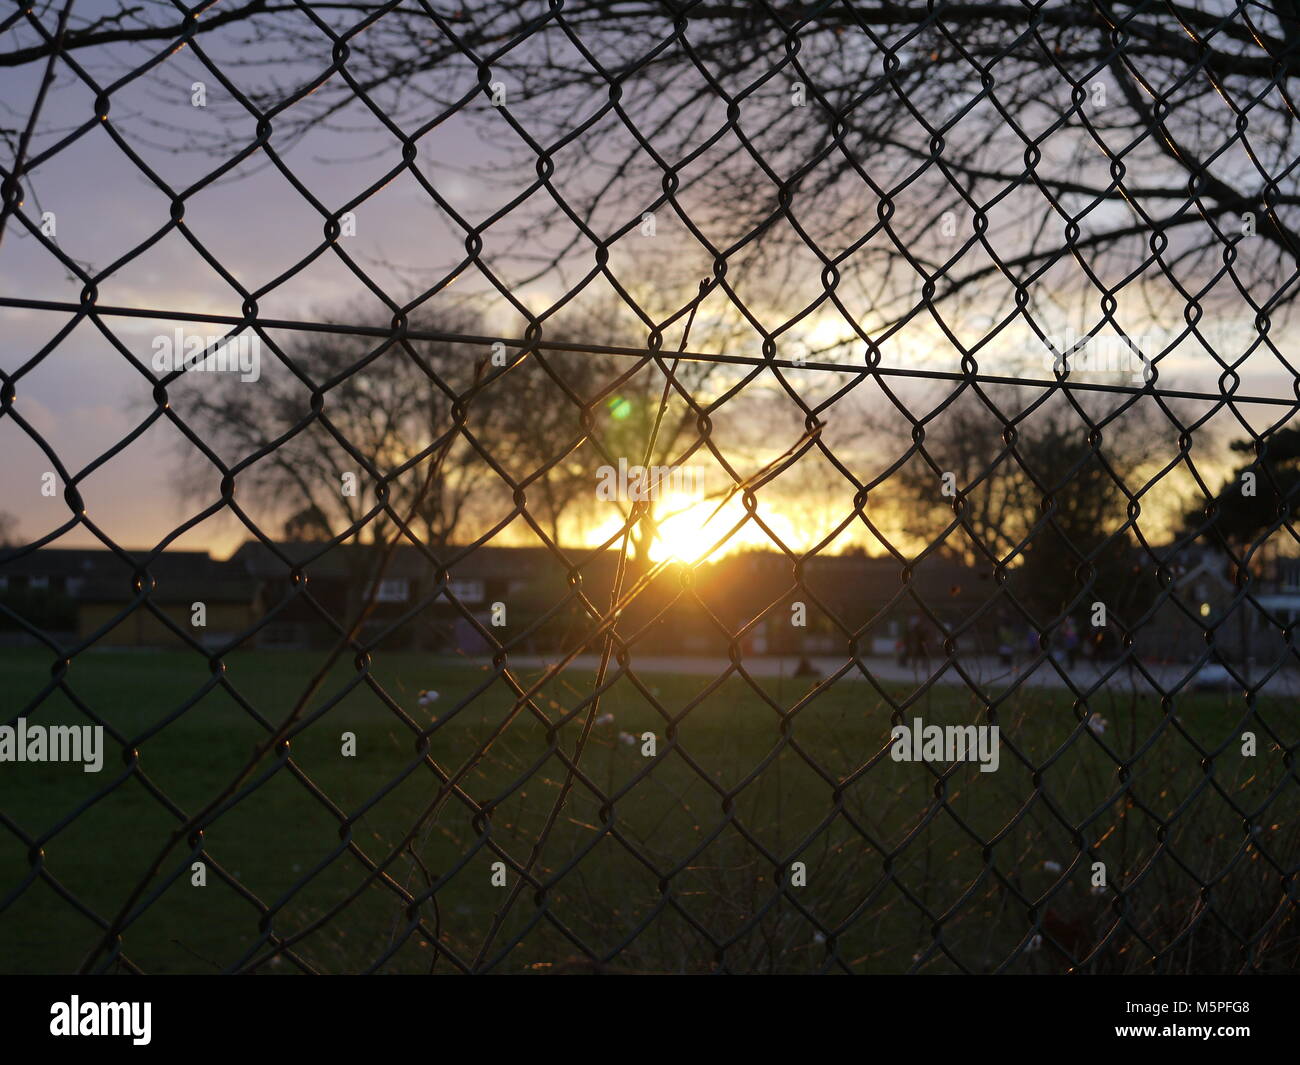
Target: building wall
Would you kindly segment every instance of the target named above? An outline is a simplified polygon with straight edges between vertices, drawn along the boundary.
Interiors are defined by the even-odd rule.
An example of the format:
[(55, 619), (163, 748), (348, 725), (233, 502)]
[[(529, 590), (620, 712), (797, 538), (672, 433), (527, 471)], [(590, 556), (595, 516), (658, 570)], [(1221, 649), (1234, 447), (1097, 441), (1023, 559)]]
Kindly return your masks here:
[[(207, 603), (207, 628), (194, 630), (190, 626), (191, 613), (189, 604), (166, 605), (158, 608), (181, 629), (192, 633), (199, 641), (212, 641), (229, 637), (245, 630), (255, 621), (251, 605), (239, 604)], [(142, 607), (134, 611), (97, 641), (98, 645), (144, 647), (180, 647), (184, 645), (149, 611)], [(80, 603), (77, 609), (77, 632), (80, 637), (86, 638), (117, 616), (124, 607), (118, 604)]]

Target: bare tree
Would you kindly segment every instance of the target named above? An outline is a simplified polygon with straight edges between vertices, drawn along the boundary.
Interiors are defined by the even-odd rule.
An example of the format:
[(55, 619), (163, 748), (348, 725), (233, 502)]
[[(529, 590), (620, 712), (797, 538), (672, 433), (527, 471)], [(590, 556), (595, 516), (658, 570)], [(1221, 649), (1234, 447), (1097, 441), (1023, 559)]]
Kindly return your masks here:
[[(469, 439), (464, 411), (458, 421), (455, 405), (472, 389), (483, 353), (455, 343), (327, 331), (295, 334), (282, 346), (282, 359), (263, 349), (259, 380), (247, 382), (234, 376), (198, 375), (173, 390), (177, 412), (236, 473), (237, 500), (249, 500), (251, 512), (301, 539), (381, 542), (397, 533), (390, 519), (413, 513), (412, 532), (431, 545), (443, 545), (456, 536), (476, 500), (491, 488)], [(201, 486), (205, 480), (195, 476), (209, 461), (193, 451), (189, 482)], [(444, 330), (467, 323), (439, 321)], [(433, 324), (426, 315), (412, 328)]]
[[(1300, 199), (1294, 181), (1297, 135), (1292, 87), (1300, 68), (1300, 22), (1291, 3), (1093, 3), (912, 5), (866, 1), (849, 5), (695, 3), (683, 7), (576, 0), (559, 11), (546, 4), (466, 0), (450, 12), (417, 3), (383, 11), (361, 2), (310, 6), (256, 0), (226, 9), (210, 8), (192, 25), (170, 7), (120, 4), (112, 13), (72, 17), (63, 38), (33, 30), (32, 20), (53, 19), (53, 5), (7, 19), (14, 43), (0, 55), (0, 66), (38, 65), (54, 53), (147, 56), (193, 38), (235, 75), (247, 99), (230, 102), (232, 116), (276, 108), (275, 143), (281, 148), (312, 129), (347, 128), (361, 92), (397, 126), (422, 131), (453, 110), (519, 147), (521, 163), (534, 170), (538, 145), (565, 143), (564, 163), (549, 184), (565, 200), (543, 220), (524, 220), (539, 274), (589, 250), (594, 236), (630, 234), (649, 210), (686, 222), (734, 272), (747, 262), (817, 277), (829, 262), (838, 276), (809, 298), (844, 317), (846, 341), (867, 342), (863, 318), (900, 327), (934, 304), (977, 297), (983, 312), (1012, 319), (1071, 290), (1092, 303), (1089, 321), (1115, 323), (1110, 298), (1136, 265), (1173, 279), (1128, 302), (1146, 312), (1176, 305), (1178, 325), (1189, 293), (1225, 271), (1256, 306), (1278, 315), (1296, 295)], [(347, 78), (325, 75), (338, 37), (345, 43)], [(185, 84), (200, 60), (180, 55), (178, 77)], [(505, 107), (489, 107), (490, 82), (506, 90)]]
[(900, 493), (895, 503), (903, 509), (906, 534), (985, 572), (1001, 571), (1011, 582), (1018, 599), (1043, 612), (1044, 619), (1077, 607), (1084, 590), (1093, 593), (1090, 599), (1131, 606), (1140, 601), (1137, 586), (1137, 525), (1129, 517), (1130, 503), (1145, 487), (1141, 470), (1155, 452), (1159, 435), (1147, 418), (1126, 413), (1117, 403), (1097, 404), (1086, 414), (1096, 429), (1089, 427), (1074, 407), (1057, 395), (1028, 414), (1008, 417), (991, 400), (964, 391), (949, 401), (936, 403), (932, 412), (910, 435), (884, 422), (876, 430), (892, 441), (899, 464), (889, 483)]
[[(263, 350), (259, 381), (203, 374), (180, 378), (168, 392), (178, 413), (236, 474), (237, 501), (291, 539), (379, 542), (401, 532), (390, 519), (412, 512), (409, 534), (435, 547), (473, 538), (517, 512), (553, 542), (581, 537), (593, 516), (598, 467), (621, 457), (638, 464), (653, 435), (655, 462), (671, 463), (701, 444), (691, 403), (715, 368), (710, 364), (683, 364), (668, 379), (655, 358), (563, 349), (595, 345), (644, 344), (623, 308), (608, 300), (551, 326), (560, 350), (535, 351), (526, 357), (499, 344), (409, 339), (376, 319), (366, 334), (336, 330), (292, 334), (279, 357)], [(479, 321), (461, 312), (438, 315), (416, 311), (407, 332), (472, 337), (483, 333)], [(194, 450), (185, 480), (190, 496), (200, 497), (212, 463)], [(632, 528), (639, 557), (646, 557), (653, 534), (653, 505)]]
[(591, 497), (592, 477), (587, 425), (599, 417), (598, 405), (589, 396), (589, 381), (602, 359), (564, 351), (549, 351), (518, 360), (485, 389), (480, 400), (493, 414), (482, 439), (485, 449), (519, 488), (523, 511), (553, 544), (576, 535), (570, 520)]

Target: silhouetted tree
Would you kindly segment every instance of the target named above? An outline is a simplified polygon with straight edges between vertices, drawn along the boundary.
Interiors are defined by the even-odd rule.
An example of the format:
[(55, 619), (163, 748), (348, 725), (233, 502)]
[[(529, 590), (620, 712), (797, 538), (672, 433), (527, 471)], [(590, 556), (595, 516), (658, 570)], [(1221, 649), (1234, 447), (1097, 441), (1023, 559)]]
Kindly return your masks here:
[(981, 571), (1005, 570), (1011, 591), (1043, 620), (1102, 601), (1112, 608), (1134, 608), (1155, 588), (1142, 576), (1154, 570), (1155, 562), (1144, 567), (1127, 519), (1129, 494), (1142, 485), (1137, 470), (1147, 458), (1151, 435), (1140, 422), (1116, 424), (1095, 434), (1064, 399), (1050, 400), (1026, 418), (1006, 421), (968, 391), (937, 412), (907, 441), (897, 426), (880, 425), (899, 450), (899, 467), (888, 483), (901, 494), (887, 501), (902, 510), (902, 525), (917, 541), (939, 544), (939, 550)]
[[(456, 344), (337, 332), (295, 333), (283, 347), (284, 362), (264, 346), (259, 380), (246, 382), (235, 376), (210, 374), (173, 386), (174, 405), (225, 462), (236, 469), (236, 495), (258, 513), (280, 517), (300, 539), (356, 538), (358, 542), (377, 542), (395, 535), (394, 518), (404, 521), (422, 541), (436, 546), (449, 542), (463, 522), (472, 500), (486, 488), (479, 462), (453, 412), (455, 397), (472, 389), (482, 353)], [(190, 466), (202, 469), (208, 461), (195, 453)], [(426, 315), (411, 328), (436, 324)], [(440, 321), (442, 328), (468, 324)]]
[[(846, 335), (864, 321), (903, 322), (926, 306), (979, 290), (987, 314), (1070, 289), (1097, 297), (1097, 281), (1158, 257), (1182, 282), (1162, 293), (1183, 309), (1184, 295), (1231, 264), (1237, 286), (1265, 293), (1271, 315), (1283, 315), (1297, 289), (1285, 287), (1300, 252), (1300, 199), (1291, 176), (1300, 147), (1291, 90), (1300, 72), (1300, 16), (1291, 0), (1251, 5), (1249, 16), (1188, 3), (912, 4), (868, 0), (842, 5), (791, 3), (770, 7), (704, 0), (684, 7), (570, 0), (561, 13), (546, 3), (465, 0), (452, 10), (405, 4), (381, 14), (365, 4), (333, 4), (304, 19), (301, 5), (264, 0), (204, 11), (191, 26), (182, 10), (121, 2), (110, 11), (72, 12), (65, 36), (53, 34), (52, 9), (44, 9), (44, 36), (18, 18), (0, 67), (39, 66), (55, 51), (83, 63), (87, 54), (139, 59), (197, 38), (262, 113), (275, 111), (272, 142), (279, 152), (313, 129), (348, 128), (358, 85), (396, 127), (413, 130), (450, 108), (492, 133), (508, 133), (507, 114), (539, 145), (565, 145), (549, 187), (564, 198), (543, 221), (526, 218), (540, 275), (573, 253), (589, 253), (591, 236), (633, 233), (645, 211), (682, 212), (726, 257), (732, 274), (752, 254), (778, 279), (819, 274), (823, 263), (806, 251), (809, 239), (839, 258), (834, 296), (846, 307)], [(179, 145), (225, 151), (253, 135), (247, 106), (215, 92), (210, 106), (230, 112), (229, 139), (177, 127)], [(207, 75), (186, 49), (163, 70), (185, 100), (192, 76)], [(346, 40), (347, 78), (321, 76), (337, 62), (335, 34)], [(536, 168), (537, 150), (511, 133), (527, 173)], [(504, 106), (491, 106), (489, 82), (505, 88)], [(553, 256), (540, 254), (542, 241), (559, 233)], [(1250, 214), (1258, 242), (1242, 245)]]
[(1300, 496), (1300, 428), (1285, 428), (1270, 434), (1259, 443), (1254, 440), (1237, 441), (1231, 445), (1233, 452), (1255, 454), (1250, 460), (1240, 463), (1225, 480), (1221, 488), (1206, 505), (1195, 508), (1186, 515), (1185, 526), (1189, 531), (1203, 530), (1203, 535), (1221, 548), (1237, 552), (1255, 543), (1268, 540), (1273, 532), (1288, 522)]

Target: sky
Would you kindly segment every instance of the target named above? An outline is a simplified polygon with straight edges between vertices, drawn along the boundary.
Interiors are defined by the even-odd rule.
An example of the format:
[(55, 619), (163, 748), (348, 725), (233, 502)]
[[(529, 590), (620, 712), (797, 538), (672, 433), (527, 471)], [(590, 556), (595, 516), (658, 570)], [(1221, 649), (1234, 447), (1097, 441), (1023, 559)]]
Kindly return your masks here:
[[(93, 322), (83, 320), (20, 378), (15, 408), (72, 472), (83, 469), (136, 430), (152, 408), (149, 384)], [(33, 219), (54, 212), (56, 242), (71, 259), (102, 269), (155, 234), (169, 220), (169, 201), (101, 125), (29, 173), (27, 210)], [(259, 155), (186, 201), (186, 223), (203, 248), (252, 291), (294, 265), (322, 240), (323, 221), (281, 174)], [(195, 510), (180, 497), (178, 452), (188, 444), (173, 428), (161, 425), (143, 433), (79, 484), (91, 519), (114, 541), (132, 547), (152, 546)], [(234, 128), (220, 114), (222, 88), (208, 79), (211, 95), (203, 109), (160, 77), (113, 94), (110, 120), (124, 140), (175, 189), (183, 189), (219, 163), (223, 157), (184, 149), (187, 126), (202, 134)], [(419, 269), (427, 248), (440, 263), (459, 250), (420, 188), (407, 178), (393, 183), (360, 208), (348, 251), (395, 291), (429, 269)], [(196, 314), (240, 315), (241, 297), (175, 230), (101, 283), (98, 304)], [(347, 140), (350, 157), (382, 153), (378, 159), (332, 162), (340, 147), (334, 134), (306, 138), (287, 153), (295, 173), (325, 205), (342, 205), (401, 157), (387, 133), (361, 130)], [(12, 419), (0, 418), (0, 507), (18, 515), (23, 538), (44, 536), (69, 517), (63, 498), (41, 495), (41, 477), (52, 467), (48, 457)], [(11, 223), (0, 248), (0, 294), (9, 298), (77, 303), (82, 285), (16, 223)], [(325, 317), (368, 297), (361, 283), (328, 254), (260, 301), (262, 316), (292, 319)], [(429, 135), (423, 164), (445, 196), (469, 204), (478, 192), (463, 170), (488, 155), (466, 123), (453, 121)], [(0, 367), (12, 374), (46, 349), (73, 316), (60, 310), (4, 307), (0, 309)], [(34, 154), (92, 115), (93, 95), (64, 74), (42, 110)], [(225, 331), (197, 321), (104, 315), (99, 321), (130, 352), (145, 362), (152, 356), (154, 338), (180, 327), (206, 335)], [(8, 111), (6, 126), (29, 111), (37, 89), (36, 70), (6, 71), (0, 92)], [(231, 521), (200, 526), (177, 546), (208, 547), (225, 554), (244, 537)], [(59, 541), (59, 546), (88, 546), (96, 541), (89, 531), (79, 528)], [(413, 270), (401, 277), (377, 264), (406, 258)]]
[[(66, 310), (0, 306), (0, 369), (19, 376), (15, 410), (70, 471), (95, 470), (79, 484), (92, 523), (114, 542), (131, 548), (152, 548), (197, 510), (185, 490), (194, 468), (183, 461), (185, 439), (164, 421), (130, 439), (152, 410), (149, 383), (102, 330), (147, 366), (157, 340), (179, 327), (209, 335), (221, 330), (186, 318), (188, 314), (240, 315), (240, 296), (178, 232), (172, 232), (104, 279), (97, 292), (99, 305), (171, 312), (172, 317), (105, 315), (60, 334), (72, 317)], [(58, 246), (71, 258), (100, 271), (152, 237), (169, 219), (169, 201), (100, 123), (29, 173), (24, 211), (34, 220), (52, 212)], [(265, 284), (301, 260), (321, 241), (322, 220), (282, 174), (259, 153), (187, 200), (185, 222), (202, 247), (250, 290)], [(183, 51), (170, 58), (149, 77), (114, 91), (109, 120), (113, 131), (174, 189), (186, 188), (231, 155), (194, 150), (193, 143), (252, 135), (251, 119), (230, 120), (231, 102), (208, 77), (206, 107), (193, 106), (192, 79), (203, 74)], [(430, 283), (463, 252), (462, 239), (408, 174), (380, 190), (356, 212), (356, 233), (345, 238), (344, 247), (380, 284), (399, 294)], [(401, 159), (399, 144), (360, 108), (345, 133), (321, 129), (285, 149), (285, 161), (323, 204), (340, 207)], [(433, 129), (420, 144), (420, 167), (441, 194), (472, 218), (484, 218), (529, 176), (484, 177), (482, 171), (504, 159), (469, 120), (454, 118)], [(44, 538), (69, 518), (63, 498), (42, 494), (43, 476), (53, 468), (49, 456), (13, 418), (0, 417), (0, 509), (18, 516), (21, 540)], [(258, 302), (262, 316), (301, 320), (328, 317), (374, 300), (334, 255), (327, 253)], [(21, 301), (78, 302), (81, 285), (14, 220), (0, 242), (0, 297)], [(93, 115), (93, 93), (63, 70), (42, 109), (30, 155), (39, 154)], [(4, 127), (21, 128), (38, 93), (38, 67), (0, 70)], [(899, 364), (957, 369), (958, 359), (933, 331), (919, 325), (893, 355)], [(175, 544), (229, 554), (247, 534), (229, 518), (204, 522)], [(1166, 365), (1167, 386), (1215, 391), (1219, 368), (1191, 353)], [(136, 45), (79, 57), (91, 73), (107, 82), (157, 49)], [(1243, 391), (1290, 397), (1292, 377), (1260, 358), (1246, 371)], [(512, 283), (532, 270), (503, 241), (490, 236), (483, 258)], [(545, 277), (515, 293), (536, 310), (545, 307), (562, 289), (559, 279)], [(836, 321), (813, 317), (805, 333), (807, 347), (842, 334)], [(1024, 336), (1003, 346), (1008, 365), (1035, 358)], [(57, 541), (59, 547), (96, 544), (92, 531), (79, 527)], [(484, 282), (470, 270), (452, 286), (453, 293), (482, 290)], [(1244, 319), (1214, 323), (1230, 339), (1250, 332)], [(502, 313), (499, 328), (517, 335), (517, 325)]]

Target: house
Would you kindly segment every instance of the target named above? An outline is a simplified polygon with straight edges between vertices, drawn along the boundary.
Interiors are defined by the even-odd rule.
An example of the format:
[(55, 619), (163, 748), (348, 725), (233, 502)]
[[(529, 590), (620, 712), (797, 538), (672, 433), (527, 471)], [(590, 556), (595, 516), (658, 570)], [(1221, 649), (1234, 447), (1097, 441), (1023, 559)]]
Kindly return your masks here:
[[(991, 581), (959, 563), (935, 555), (925, 559), (906, 572), (905, 564), (891, 557), (873, 557), (862, 554), (826, 555), (800, 560), (776, 552), (758, 551), (733, 554), (695, 568), (671, 566), (660, 580), (659, 600), (666, 600), (656, 631), (647, 632), (638, 645), (653, 651), (729, 655), (729, 633), (745, 632), (739, 643), (744, 654), (849, 654), (851, 646), (861, 655), (893, 655), (908, 624), (922, 624), (931, 637), (929, 645), (937, 651), (939, 634), (928, 614), (950, 629), (971, 618), (995, 591)], [(653, 586), (649, 598), (627, 613), (632, 621), (656, 603)], [(974, 647), (979, 630), (976, 624), (959, 641), (964, 647)], [(631, 625), (620, 627), (620, 633), (637, 630)]]
[(1159, 549), (1155, 554), (1164, 560), (1170, 579), (1159, 595), (1153, 614), (1141, 624), (1134, 636), (1134, 647), (1139, 657), (1176, 662), (1193, 662), (1210, 650), (1216, 655), (1235, 662), (1271, 663), (1289, 653), (1283, 633), (1286, 627), (1300, 621), (1300, 558), (1270, 557), (1266, 562), (1252, 561), (1248, 596), (1243, 596), (1237, 582), (1236, 562), (1220, 552), (1207, 547), (1187, 546), (1174, 553), (1171, 548)]
[[(219, 646), (250, 628), (254, 622), (252, 582), (237, 569), (201, 551), (168, 551), (151, 558), (142, 552), (120, 554), (100, 549), (46, 549), (26, 553), (0, 563), (0, 641), (13, 644), (36, 643), (34, 629), (63, 642), (94, 640), (98, 646), (182, 646), (182, 640), (167, 624), (192, 635), (204, 646)], [(204, 626), (194, 626), (195, 604), (203, 604)], [(138, 580), (141, 567), (151, 580), (147, 589)]]
[[(362, 612), (358, 638), (377, 647), (486, 656), (498, 642), (522, 653), (550, 653), (582, 646), (596, 652), (603, 645), (594, 619), (608, 610), (619, 564), (617, 551), (568, 548), (558, 553), (543, 547), (451, 546), (435, 549), (401, 542), (390, 551), (373, 545), (252, 540), (221, 561), (199, 551), (167, 551), (155, 557), (98, 550), (38, 550), (0, 562), (0, 627), (11, 641), (34, 640), (30, 629), (117, 646), (179, 647), (181, 639), (167, 624), (191, 633), (194, 605), (202, 602), (207, 620), (197, 639), (206, 646), (223, 646), (237, 639), (262, 649), (331, 646)], [(936, 555), (912, 562), (857, 553), (797, 559), (771, 550), (732, 554), (698, 566), (671, 563), (639, 578), (635, 566), (626, 569), (623, 588), (639, 589), (620, 609), (618, 635), (643, 654), (731, 655), (734, 636), (743, 654), (832, 654), (893, 655), (905, 630), (920, 623), (933, 653), (939, 651), (940, 633), (931, 618), (949, 630), (962, 628), (957, 645), (965, 651), (991, 653), (988, 603), (999, 595), (991, 574)], [(152, 581), (147, 591), (134, 583), (141, 565)]]
[[(180, 647), (186, 632), (206, 647), (225, 646), (245, 634), (247, 645), (271, 648), (325, 646), (337, 640), (345, 624), (371, 599), (360, 636), (387, 646), (479, 653), (490, 647), (476, 627), (501, 630), (504, 638), (527, 631), (523, 647), (560, 646), (588, 615), (578, 596), (585, 593), (604, 610), (616, 567), (614, 553), (571, 552), (563, 559), (544, 548), (450, 547), (436, 555), (407, 543), (396, 546), (375, 583), (382, 556), (370, 545), (248, 541), (227, 560), (217, 560), (204, 551), (118, 552), (102, 549), (41, 549), (0, 556), (0, 644), (33, 645), (45, 637), (64, 644), (93, 639), (97, 646)], [(137, 582), (141, 571), (149, 577), (147, 586)], [(194, 625), (200, 604), (204, 624)]]
[(388, 552), (371, 545), (300, 542), (268, 544), (251, 540), (238, 549), (229, 561), (253, 578), (256, 613), (267, 620), (255, 639), (263, 647), (306, 647), (337, 640), (344, 619), (356, 617), (369, 602), (359, 636), (390, 646), (484, 654), (491, 647), (478, 629), (500, 629), (503, 640), (530, 628), (549, 612), (552, 630), (559, 619), (581, 615), (576, 589), (585, 581), (607, 590), (616, 565), (612, 551), (593, 561), (589, 553), (571, 551), (567, 562), (545, 548), (484, 546), (425, 549), (401, 542)]
[[(1169, 579), (1158, 592), (1150, 614), (1133, 633), (1134, 649), (1140, 658), (1179, 662), (1193, 661), (1206, 652), (1205, 633), (1208, 627), (1216, 625), (1216, 646), (1223, 640), (1221, 651), (1228, 652), (1226, 627), (1219, 634), (1235, 591), (1225, 558), (1211, 549), (1188, 546), (1176, 551), (1166, 548), (1155, 552)], [(1140, 621), (1138, 616), (1122, 618), (1125, 625), (1133, 625)], [(1154, 570), (1155, 564), (1146, 556), (1147, 569)]]

